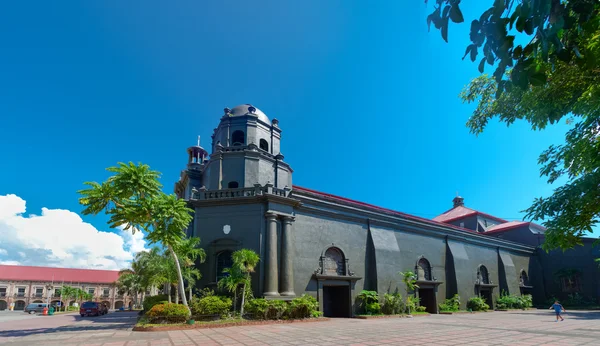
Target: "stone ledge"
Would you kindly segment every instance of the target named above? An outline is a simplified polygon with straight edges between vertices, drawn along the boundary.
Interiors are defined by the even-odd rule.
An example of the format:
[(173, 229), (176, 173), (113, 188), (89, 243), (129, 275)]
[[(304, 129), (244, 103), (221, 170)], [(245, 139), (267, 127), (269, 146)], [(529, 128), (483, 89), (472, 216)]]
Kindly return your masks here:
[(215, 323), (205, 322), (207, 323), (200, 323), (192, 325), (171, 325), (157, 326), (159, 325), (143, 327), (145, 326), (137, 326), (133, 327), (133, 331), (151, 332), (184, 330), (193, 329), (205, 329), (220, 328), (240, 326), (255, 325), (283, 324), (288, 323), (318, 322), (323, 322), (328, 321), (331, 319), (322, 317), (320, 318), (313, 318), (289, 320), (253, 320), (233, 322)]

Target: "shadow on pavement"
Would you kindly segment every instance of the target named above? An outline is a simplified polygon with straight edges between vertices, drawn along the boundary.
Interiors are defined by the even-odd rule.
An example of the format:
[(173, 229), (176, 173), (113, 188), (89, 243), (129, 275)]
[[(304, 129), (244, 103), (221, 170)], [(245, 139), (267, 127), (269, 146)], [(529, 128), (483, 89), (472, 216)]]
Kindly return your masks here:
[[(586, 311), (572, 310), (574, 311), (567, 310), (567, 313), (562, 313), (563, 318), (567, 319), (588, 320), (600, 320), (600, 311)], [(533, 314), (538, 315), (545, 316), (550, 316), (555, 319), (555, 312), (552, 310), (536, 310)], [(512, 312), (512, 314), (532, 315), (532, 312)]]
[(81, 317), (77, 315), (72, 316), (73, 320), (65, 323), (70, 323), (62, 326), (42, 328), (28, 329), (22, 329), (6, 330), (0, 331), (0, 337), (24, 337), (38, 334), (72, 332), (83, 332), (90, 331), (95, 332), (107, 330), (125, 330), (133, 327), (137, 321), (138, 312), (120, 312), (118, 313), (110, 313), (104, 316), (90, 317)]

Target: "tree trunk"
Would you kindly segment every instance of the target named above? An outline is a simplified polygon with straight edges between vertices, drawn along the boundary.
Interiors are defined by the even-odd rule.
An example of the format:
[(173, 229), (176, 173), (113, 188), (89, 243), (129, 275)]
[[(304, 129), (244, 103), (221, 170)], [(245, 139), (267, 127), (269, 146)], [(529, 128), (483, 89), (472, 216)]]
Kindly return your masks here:
[(171, 297), (171, 284), (169, 283), (167, 284), (166, 285), (166, 292), (168, 296), (168, 303), (171, 303), (172, 302)]
[(175, 288), (175, 304), (179, 304), (179, 295), (180, 289), (179, 291), (179, 286), (178, 284)]
[(237, 286), (234, 291), (234, 312), (237, 311), (237, 289), (238, 291)]
[(192, 288), (190, 284), (189, 286), (189, 299), (191, 302), (192, 298)]
[[(183, 305), (189, 308), (187, 300), (185, 294), (185, 292), (183, 284), (183, 279), (180, 264), (177, 256), (175, 252), (171, 246), (169, 244), (168, 248), (172, 255), (174, 259), (177, 271), (178, 277), (178, 282), (179, 292), (181, 292), (181, 296)], [(190, 317), (191, 315), (191, 311), (189, 311)]]
[(246, 282), (245, 282), (243, 287), (242, 298), (240, 311), (240, 315), (243, 319), (244, 311), (245, 298), (246, 292), (246, 283), (249, 279), (249, 273), (247, 273), (247, 278)]

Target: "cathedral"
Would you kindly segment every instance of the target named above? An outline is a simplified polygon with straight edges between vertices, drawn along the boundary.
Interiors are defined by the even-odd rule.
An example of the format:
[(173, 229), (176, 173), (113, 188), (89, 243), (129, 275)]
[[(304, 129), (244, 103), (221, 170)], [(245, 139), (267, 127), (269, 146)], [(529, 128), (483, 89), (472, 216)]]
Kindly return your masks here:
[(565, 299), (575, 294), (594, 301), (600, 297), (600, 273), (594, 259), (600, 257), (598, 249), (592, 246), (593, 239), (584, 239), (584, 245), (575, 250), (546, 252), (540, 249), (545, 229), (533, 223), (509, 221), (466, 207), (462, 197), (454, 197), (451, 208), (433, 219), (427, 219), (295, 185), (292, 181), (293, 169), (281, 153), (282, 131), (278, 119), (269, 119), (260, 109), (248, 104), (225, 110), (213, 132), (210, 153), (199, 145), (188, 148), (188, 163), (175, 186), (175, 193), (195, 210), (194, 218), (187, 231), (188, 236), (199, 236), (207, 255), (206, 262), (197, 265), (203, 274), (197, 288), (215, 288), (225, 269), (231, 265), (231, 253), (242, 248), (253, 249), (262, 259), (252, 277), (253, 296), (288, 300), (306, 293), (316, 297), (325, 316), (338, 317), (351, 317), (358, 313), (357, 295), (363, 290), (407, 294), (398, 271), (414, 271), (417, 275), (418, 288), (414, 293), (430, 313), (438, 313), (438, 304), (458, 293), (463, 307), (470, 297), (482, 296), (493, 309), (497, 297), (503, 292), (510, 294), (533, 294), (534, 304), (545, 304), (546, 300), (556, 298)]

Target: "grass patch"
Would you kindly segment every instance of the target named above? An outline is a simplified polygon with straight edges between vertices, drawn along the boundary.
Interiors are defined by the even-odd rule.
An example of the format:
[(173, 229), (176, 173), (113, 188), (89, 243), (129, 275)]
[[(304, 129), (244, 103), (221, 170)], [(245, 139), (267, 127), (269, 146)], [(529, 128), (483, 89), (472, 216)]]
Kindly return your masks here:
[[(172, 323), (156, 324), (148, 323), (148, 319), (145, 317), (141, 317), (135, 327), (154, 327), (175, 326), (180, 326), (178, 327), (186, 326), (190, 326), (186, 323)], [(230, 319), (222, 319), (211, 321), (195, 321), (195, 325), (216, 325), (249, 321), (241, 318), (234, 318)]]
[(416, 311), (418, 312), (412, 312), (411, 315), (428, 315), (431, 313), (425, 312), (420, 312)]

